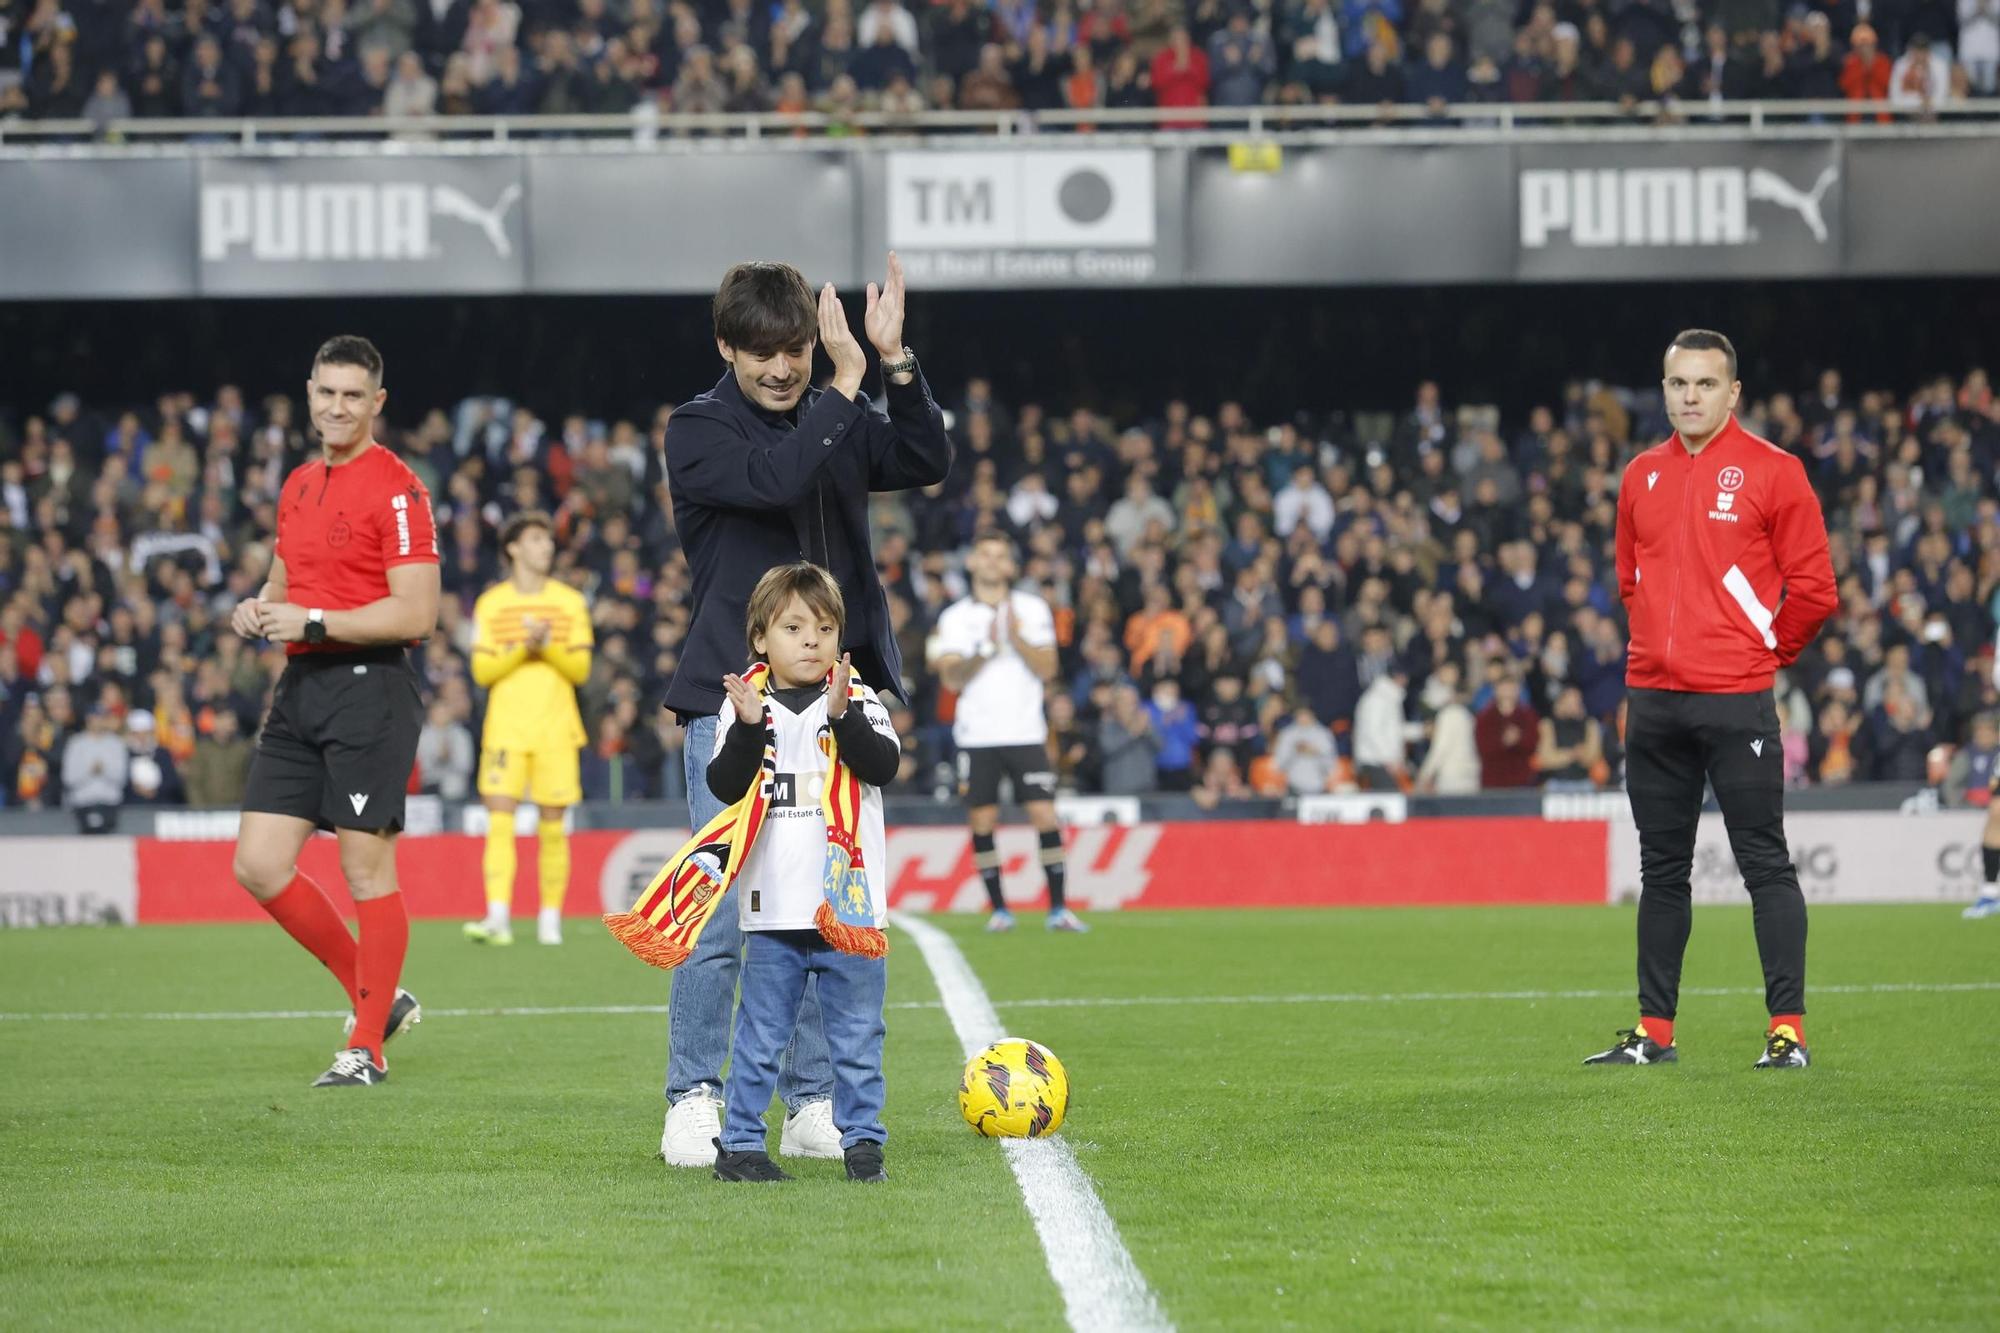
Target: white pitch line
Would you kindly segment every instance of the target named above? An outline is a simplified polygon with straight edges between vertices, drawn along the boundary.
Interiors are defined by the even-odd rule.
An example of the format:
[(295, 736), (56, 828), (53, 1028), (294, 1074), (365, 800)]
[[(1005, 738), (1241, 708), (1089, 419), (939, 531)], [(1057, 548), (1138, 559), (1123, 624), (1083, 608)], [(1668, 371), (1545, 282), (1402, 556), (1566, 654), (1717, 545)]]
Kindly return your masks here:
[[(1099, 1330), (1171, 1330), (1173, 1326), (1128, 1250), (1068, 1143), (1059, 1135), (1046, 1139), (1007, 1139), (1001, 1143), (1043, 1247), (1047, 1265), (1064, 1301), (1068, 1324), (1079, 1333), (1095, 1333)], [(968, 1058), (1006, 1034), (991, 1000), (959, 948), (943, 931), (915, 917), (896, 912), (894, 920), (918, 946), (936, 982), (945, 1010)]]
[[(1423, 1003), (1466, 1002), (1487, 1003), (1562, 1000), (1613, 1000), (1631, 997), (1630, 989), (1552, 989), (1499, 991), (1304, 993), (1212, 996), (1202, 995), (1111, 997), (1038, 997), (993, 1002), (997, 1009)], [(345, 1018), (346, 1010), (268, 1010), (260, 1011), (86, 1011), (0, 1012), (1, 1021), (234, 1021)], [(508, 1017), (665, 1015), (666, 1005), (587, 1005), (579, 1006), (515, 1006), (425, 1009), (426, 1017)], [(2000, 980), (1958, 983), (1909, 982), (1812, 985), (1809, 993), (1841, 995), (1982, 993), (2000, 991)], [(1725, 997), (1763, 995), (1758, 987), (1682, 987), (1682, 996)], [(939, 1001), (904, 1001), (887, 1004), (890, 1010), (929, 1010), (943, 1007)]]

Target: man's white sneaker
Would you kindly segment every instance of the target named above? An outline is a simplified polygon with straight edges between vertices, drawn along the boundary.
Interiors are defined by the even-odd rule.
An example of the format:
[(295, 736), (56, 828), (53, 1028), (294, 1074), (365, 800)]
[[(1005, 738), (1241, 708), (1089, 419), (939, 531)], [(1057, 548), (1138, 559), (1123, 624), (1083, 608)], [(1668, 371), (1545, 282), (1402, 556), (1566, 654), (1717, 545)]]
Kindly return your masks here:
[(723, 1101), (704, 1085), (696, 1088), (670, 1107), (666, 1114), (661, 1143), (661, 1155), (670, 1166), (713, 1169), (717, 1155), (716, 1142), (720, 1138)]
[(780, 1144), (780, 1156), (838, 1160), (842, 1158), (841, 1133), (833, 1121), (831, 1100), (822, 1098), (807, 1103), (784, 1121)]
[(544, 909), (539, 913), (537, 923), (537, 940), (542, 945), (562, 945), (561, 915), (559, 911)]

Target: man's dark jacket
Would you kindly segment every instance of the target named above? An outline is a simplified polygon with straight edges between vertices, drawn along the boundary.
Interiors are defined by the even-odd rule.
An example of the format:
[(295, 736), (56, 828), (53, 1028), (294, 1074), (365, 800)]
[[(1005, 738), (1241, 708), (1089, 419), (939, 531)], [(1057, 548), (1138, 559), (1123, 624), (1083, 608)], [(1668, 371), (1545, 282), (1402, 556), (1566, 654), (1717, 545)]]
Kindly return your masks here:
[(744, 671), (750, 660), (744, 627), (748, 600), (758, 578), (775, 566), (808, 558), (831, 569), (841, 587), (847, 608), (844, 641), (858, 676), (874, 689), (902, 695), (902, 662), (869, 543), (868, 493), (923, 487), (946, 479), (954, 450), (922, 372), (908, 385), (886, 385), (887, 421), (870, 411), (865, 393), (851, 400), (832, 390), (810, 390), (790, 413), (768, 413), (744, 397), (731, 370), (709, 392), (674, 410), (665, 432), (664, 453), (675, 518), (692, 577), (693, 619), (665, 703), (684, 723), (722, 708), (724, 673)]

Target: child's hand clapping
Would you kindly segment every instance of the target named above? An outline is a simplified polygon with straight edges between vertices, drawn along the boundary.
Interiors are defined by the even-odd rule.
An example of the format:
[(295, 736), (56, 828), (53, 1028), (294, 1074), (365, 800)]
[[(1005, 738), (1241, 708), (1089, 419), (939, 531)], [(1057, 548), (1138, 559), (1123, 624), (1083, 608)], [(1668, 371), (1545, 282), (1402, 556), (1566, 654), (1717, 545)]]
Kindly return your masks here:
[(763, 722), (763, 706), (759, 692), (739, 675), (731, 673), (724, 676), (725, 689), (736, 710), (738, 720), (746, 725), (757, 725)]
[(844, 716), (848, 703), (851, 673), (851, 654), (843, 653), (832, 674), (828, 699), (828, 718), (834, 720)]

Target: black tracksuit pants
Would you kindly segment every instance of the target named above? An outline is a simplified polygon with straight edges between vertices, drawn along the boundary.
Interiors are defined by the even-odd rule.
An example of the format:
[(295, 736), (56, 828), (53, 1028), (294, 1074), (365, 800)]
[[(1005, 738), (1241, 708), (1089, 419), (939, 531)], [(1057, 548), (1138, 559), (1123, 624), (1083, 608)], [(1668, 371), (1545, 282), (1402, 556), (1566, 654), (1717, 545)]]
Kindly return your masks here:
[(1638, 912), (1638, 976), (1640, 1015), (1675, 1019), (1683, 958), (1693, 919), (1690, 878), (1705, 779), (1715, 790), (1737, 865), (1749, 892), (1770, 1014), (1803, 1014), (1807, 920), (1804, 900), (1783, 829), (1783, 760), (1773, 693), (1715, 694), (1631, 688), (1626, 731), (1628, 793), (1640, 839), (1642, 892)]

